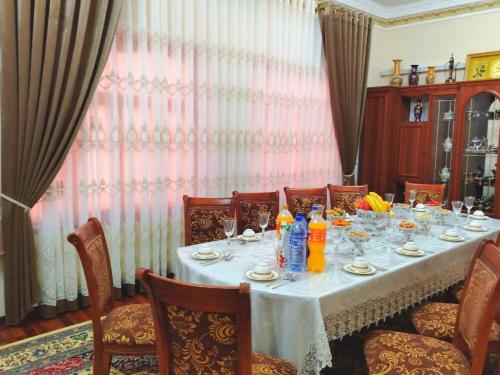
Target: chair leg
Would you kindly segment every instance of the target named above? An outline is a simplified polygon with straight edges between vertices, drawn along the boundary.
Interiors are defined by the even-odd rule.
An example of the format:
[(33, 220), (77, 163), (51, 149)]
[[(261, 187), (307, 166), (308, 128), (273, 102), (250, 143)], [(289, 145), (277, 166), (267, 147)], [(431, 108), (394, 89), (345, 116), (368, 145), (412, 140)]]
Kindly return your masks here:
[(112, 356), (110, 353), (107, 353), (100, 350), (94, 350), (94, 354), (93, 373), (95, 375), (108, 375), (110, 371)]

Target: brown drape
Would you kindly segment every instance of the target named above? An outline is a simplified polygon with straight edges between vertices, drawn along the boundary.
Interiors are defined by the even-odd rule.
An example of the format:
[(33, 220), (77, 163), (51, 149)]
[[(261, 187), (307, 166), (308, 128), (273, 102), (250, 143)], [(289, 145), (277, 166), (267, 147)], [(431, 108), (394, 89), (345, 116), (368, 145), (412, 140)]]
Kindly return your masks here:
[(373, 26), (372, 17), (344, 7), (332, 5), (321, 5), (319, 9), (321, 27), (323, 36), (323, 42), (328, 72), (331, 104), (333, 118), (344, 177), (344, 183), (348, 182), (355, 169), (362, 128), (366, 95), (366, 88), (371, 38), (371, 33)]
[[(101, 75), (113, 40), (123, 0), (0, 0), (0, 33), (2, 53), (2, 68), (1, 189), (2, 193), (29, 207), (33, 206), (48, 188), (61, 166), (83, 119)], [(2, 202), (5, 256), (5, 295), (7, 324), (17, 324), (32, 310), (32, 306), (39, 302), (39, 289), (35, 264), (34, 238), (29, 212), (4, 198)]]

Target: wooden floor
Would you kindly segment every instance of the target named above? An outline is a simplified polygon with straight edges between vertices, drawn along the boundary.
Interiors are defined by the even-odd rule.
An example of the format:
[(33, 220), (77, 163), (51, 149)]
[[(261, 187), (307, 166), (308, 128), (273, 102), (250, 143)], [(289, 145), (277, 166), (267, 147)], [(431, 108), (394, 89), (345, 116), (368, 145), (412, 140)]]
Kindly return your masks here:
[[(84, 308), (74, 312), (70, 312), (58, 315), (56, 318), (47, 320), (38, 318), (30, 319), (21, 325), (17, 326), (7, 326), (3, 324), (0, 324), (0, 345), (10, 343), (55, 330), (76, 324), (85, 321), (90, 320), (90, 308)], [(127, 297), (119, 301), (115, 301), (117, 306), (120, 306), (135, 303), (143, 303), (147, 302), (147, 296), (138, 294), (132, 297)]]

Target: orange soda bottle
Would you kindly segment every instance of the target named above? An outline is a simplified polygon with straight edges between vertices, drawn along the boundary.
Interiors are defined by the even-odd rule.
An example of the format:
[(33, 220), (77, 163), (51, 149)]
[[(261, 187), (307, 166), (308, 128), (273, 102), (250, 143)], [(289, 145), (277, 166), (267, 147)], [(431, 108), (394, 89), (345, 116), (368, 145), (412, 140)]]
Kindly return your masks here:
[(307, 270), (313, 272), (323, 272), (326, 265), (324, 254), (324, 250), (326, 245), (326, 240), (327, 224), (321, 215), (321, 211), (317, 210), (309, 223), (309, 235), (308, 239), (309, 255), (307, 262)]
[(276, 219), (276, 235), (279, 237), (281, 226), (281, 222), (283, 221), (290, 225), (294, 223), (294, 219), (291, 213), (288, 209), (288, 207), (285, 203), (280, 211)]

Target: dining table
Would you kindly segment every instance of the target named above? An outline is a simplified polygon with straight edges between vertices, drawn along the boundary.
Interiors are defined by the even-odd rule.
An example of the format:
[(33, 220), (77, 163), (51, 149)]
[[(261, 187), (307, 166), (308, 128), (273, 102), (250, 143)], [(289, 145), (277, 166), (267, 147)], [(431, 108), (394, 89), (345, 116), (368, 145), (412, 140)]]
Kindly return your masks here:
[[(288, 360), (296, 366), (299, 374), (319, 374), (322, 369), (333, 364), (329, 341), (339, 339), (384, 320), (446, 289), (464, 279), (474, 252), (483, 239), (495, 240), (500, 230), (500, 220), (489, 218), (483, 221), (486, 232), (468, 231), (464, 229), (468, 219), (459, 217), (457, 227), (464, 241), (456, 242), (441, 240), (439, 236), (450, 228), (450, 224), (432, 225), (428, 233), (416, 233), (413, 238), (418, 247), (425, 252), (422, 256), (407, 256), (396, 252), (401, 241), (396, 227), (373, 235), (363, 246), (365, 260), (376, 268), (376, 272), (370, 275), (357, 275), (345, 271), (344, 266), (353, 261), (353, 245), (348, 239), (334, 241), (329, 237), (325, 250), (327, 264), (323, 273), (306, 272), (294, 273), (294, 280), (274, 289), (269, 282), (249, 280), (244, 274), (260, 263), (276, 264), (275, 247), (277, 242), (275, 232), (269, 230), (261, 240), (251, 242), (234, 239), (228, 242), (224, 240), (177, 248), (176, 273), (179, 280), (198, 284), (232, 286), (245, 282), (251, 284), (252, 341), (253, 350)], [(211, 264), (191, 257), (194, 252), (199, 251), (203, 246), (222, 254), (231, 254)]]

